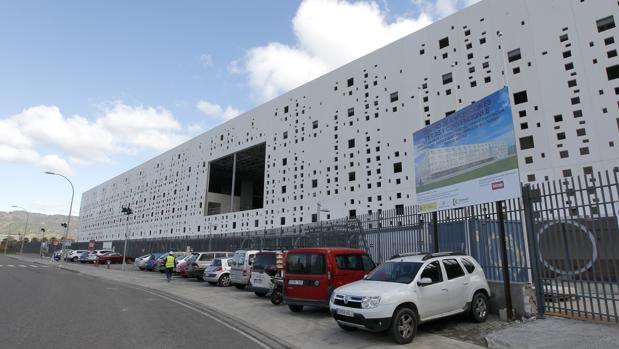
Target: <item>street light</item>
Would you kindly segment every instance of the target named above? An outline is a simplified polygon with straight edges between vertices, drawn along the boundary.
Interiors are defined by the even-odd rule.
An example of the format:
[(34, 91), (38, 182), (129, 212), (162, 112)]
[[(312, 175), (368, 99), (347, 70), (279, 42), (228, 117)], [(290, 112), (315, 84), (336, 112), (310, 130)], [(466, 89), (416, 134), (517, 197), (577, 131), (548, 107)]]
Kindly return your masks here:
[(61, 261), (64, 262), (65, 246), (65, 241), (67, 240), (69, 228), (70, 220), (72, 212), (72, 208), (74, 196), (74, 187), (71, 181), (65, 176), (61, 174), (50, 171), (46, 171), (45, 174), (61, 176), (62, 177), (69, 182), (70, 185), (72, 190), (72, 194), (71, 199), (69, 213), (67, 222), (65, 228), (64, 241), (63, 239), (61, 254)]
[(14, 208), (18, 208), (24, 211), (26, 216), (26, 221), (24, 230), (24, 234), (22, 237), (21, 245), (20, 250), (20, 255), (24, 254), (23, 253), (23, 249), (25, 236), (27, 232), (28, 225), (29, 219), (29, 214), (27, 210), (27, 209), (24, 208), (19, 206), (13, 205), (10, 207)]
[(129, 205), (126, 207), (122, 206), (121, 213), (127, 215), (127, 221), (126, 225), (125, 238), (123, 251), (122, 270), (123, 271), (125, 270), (126, 260), (126, 254), (127, 244), (129, 225), (129, 216), (134, 213), (133, 212)]

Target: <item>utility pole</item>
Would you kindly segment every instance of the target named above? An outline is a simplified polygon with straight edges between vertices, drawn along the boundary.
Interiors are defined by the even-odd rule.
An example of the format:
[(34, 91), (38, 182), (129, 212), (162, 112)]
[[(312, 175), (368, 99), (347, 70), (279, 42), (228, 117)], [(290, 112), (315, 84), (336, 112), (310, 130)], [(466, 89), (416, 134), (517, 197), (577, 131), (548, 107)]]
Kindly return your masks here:
[[(70, 185), (72, 190), (72, 193), (68, 217), (67, 222), (64, 226), (65, 226), (64, 240), (66, 241), (68, 236), (70, 220), (71, 218), (72, 208), (74, 196), (74, 187), (71, 181), (65, 176), (61, 174), (49, 171), (46, 171), (45, 174), (54, 175), (56, 175), (62, 177), (69, 182)], [(65, 263), (64, 258), (65, 250), (64, 241), (63, 241), (61, 253), (61, 263)]]
[(126, 253), (128, 236), (129, 226), (129, 217), (132, 213), (133, 214), (132, 210), (128, 204), (127, 207), (122, 206), (121, 213), (127, 215), (126, 225), (125, 238), (123, 251), (122, 270), (123, 271), (125, 271), (126, 259)]
[(21, 240), (20, 255), (24, 254), (23, 253), (24, 242), (27, 232), (29, 220), (29, 214), (27, 210), (27, 209), (24, 208), (19, 206), (13, 205), (10, 207), (22, 209), (25, 213), (26, 217), (26, 221), (24, 229), (24, 233), (22, 236)]

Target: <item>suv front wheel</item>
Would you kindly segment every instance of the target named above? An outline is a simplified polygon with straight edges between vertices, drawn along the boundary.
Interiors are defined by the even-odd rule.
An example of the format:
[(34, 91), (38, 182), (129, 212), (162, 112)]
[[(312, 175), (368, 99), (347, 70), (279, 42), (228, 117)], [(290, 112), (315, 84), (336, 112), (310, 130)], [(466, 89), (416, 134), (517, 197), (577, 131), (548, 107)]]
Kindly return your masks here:
[(416, 334), (417, 330), (417, 318), (415, 312), (411, 309), (407, 307), (402, 307), (404, 308), (397, 309), (392, 319), (391, 326), (389, 330), (390, 334), (396, 343), (401, 344), (407, 344), (411, 342), (414, 338)]
[(471, 305), (470, 316), (472, 320), (479, 323), (483, 322), (487, 319), (488, 315), (488, 304), (487, 297), (482, 292), (477, 292), (473, 297)]

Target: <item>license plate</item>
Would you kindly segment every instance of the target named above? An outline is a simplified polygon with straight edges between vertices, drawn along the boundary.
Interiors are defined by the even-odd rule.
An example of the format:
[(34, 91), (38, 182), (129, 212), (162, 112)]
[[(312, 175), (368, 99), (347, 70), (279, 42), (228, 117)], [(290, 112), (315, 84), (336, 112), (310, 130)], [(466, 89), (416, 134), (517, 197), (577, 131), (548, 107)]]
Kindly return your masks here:
[(350, 317), (354, 317), (354, 312), (350, 310), (339, 308), (337, 310), (337, 314), (340, 315)]
[(289, 280), (288, 284), (291, 285), (303, 285), (303, 280)]

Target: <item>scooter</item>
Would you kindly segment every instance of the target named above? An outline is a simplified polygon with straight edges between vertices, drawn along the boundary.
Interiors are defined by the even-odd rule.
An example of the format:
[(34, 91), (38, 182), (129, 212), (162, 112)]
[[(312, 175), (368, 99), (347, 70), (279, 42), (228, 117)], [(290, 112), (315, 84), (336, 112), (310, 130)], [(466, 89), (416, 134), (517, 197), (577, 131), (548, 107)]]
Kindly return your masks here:
[(280, 305), (283, 301), (283, 287), (284, 283), (283, 278), (275, 276), (273, 276), (272, 279), (273, 288), (271, 292), (270, 301), (271, 299), (272, 304), (276, 305)]

